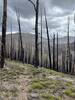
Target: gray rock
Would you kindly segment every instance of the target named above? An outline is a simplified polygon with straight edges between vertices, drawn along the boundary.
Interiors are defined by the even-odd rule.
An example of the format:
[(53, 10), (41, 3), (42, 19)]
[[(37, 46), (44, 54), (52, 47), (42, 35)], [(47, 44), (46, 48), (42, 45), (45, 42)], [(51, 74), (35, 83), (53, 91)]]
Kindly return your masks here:
[(17, 100), (17, 98), (16, 97), (12, 97), (11, 100)]
[(2, 96), (1, 98), (0, 96), (0, 100), (3, 100)]
[(36, 93), (32, 93), (28, 98), (28, 100), (39, 100), (39, 95)]

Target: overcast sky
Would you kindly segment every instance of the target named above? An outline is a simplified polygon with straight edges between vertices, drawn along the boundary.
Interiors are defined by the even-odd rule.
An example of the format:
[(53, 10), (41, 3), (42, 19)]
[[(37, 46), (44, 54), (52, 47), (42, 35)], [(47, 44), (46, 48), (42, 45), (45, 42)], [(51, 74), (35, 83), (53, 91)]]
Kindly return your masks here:
[[(44, 9), (43, 8), (45, 7), (46, 9), (48, 22), (50, 35), (51, 34), (53, 33), (57, 33), (57, 32), (61, 35), (66, 35), (67, 31), (67, 17), (70, 16), (70, 35), (74, 35), (74, 31), (75, 27), (73, 19), (74, 19), (74, 14), (75, 4), (75, 0), (40, 0), (40, 8)], [(28, 33), (34, 33), (34, 29), (33, 31), (34, 27), (35, 17), (35, 13), (32, 5), (29, 1), (28, 3), (28, 0), (8, 0), (8, 16), (7, 27), (7, 31), (10, 31), (11, 29), (11, 24), (12, 22), (13, 32), (18, 31), (17, 21), (16, 20), (15, 7), (18, 8), (21, 15), (21, 27), (23, 32)], [(0, 19), (2, 16), (2, 5), (3, 0), (0, 0)], [(46, 30), (45, 29), (44, 14), (43, 15), (43, 34), (45, 35)], [(39, 14), (39, 33), (40, 31), (40, 12)], [(1, 30), (1, 22), (0, 24), (0, 32)], [(33, 0), (34, 2), (36, 1), (34, 0)]]

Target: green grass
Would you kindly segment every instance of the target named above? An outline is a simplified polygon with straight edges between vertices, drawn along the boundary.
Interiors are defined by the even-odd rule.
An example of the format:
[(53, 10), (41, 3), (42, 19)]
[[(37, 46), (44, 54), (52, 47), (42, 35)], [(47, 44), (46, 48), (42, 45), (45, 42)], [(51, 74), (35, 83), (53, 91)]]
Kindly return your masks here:
[[(67, 78), (72, 78), (72, 76), (68, 75), (58, 72), (44, 68), (39, 68), (39, 69), (31, 67), (30, 69), (29, 69), (32, 74), (32, 80), (30, 86), (29, 84), (29, 88), (28, 88), (30, 93), (33, 93), (34, 91), (38, 93), (39, 95), (40, 96), (44, 98), (46, 98), (46, 100), (62, 100), (62, 98), (61, 94), (64, 95), (67, 95), (68, 97), (70, 96), (65, 93), (65, 94), (62, 92), (65, 91), (73, 86), (72, 82), (70, 81), (66, 81)], [(62, 78), (66, 78), (65, 81), (57, 79), (48, 78), (49, 76), (53, 76)], [(71, 97), (75, 98), (74, 96), (74, 92), (73, 94), (72, 92)], [(58, 94), (56, 97), (55, 95), (58, 93)], [(46, 93), (47, 91), (47, 95)]]
[(43, 93), (39, 95), (43, 98), (46, 98), (48, 100), (54, 100), (54, 96), (46, 93)]
[(71, 87), (73, 85), (72, 82), (66, 82), (65, 85), (69, 87)]
[(65, 94), (68, 96), (75, 98), (75, 88), (73, 86), (72, 88), (65, 90), (64, 93)]
[[(74, 81), (75, 81), (75, 77), (74, 79), (73, 76), (64, 74), (59, 72), (54, 71), (49, 69), (43, 68), (35, 68), (34, 66), (27, 64), (23, 64), (19, 62), (15, 61), (12, 61), (12, 63), (9, 59), (9, 61), (6, 61), (8, 68), (6, 69), (5, 67), (4, 69), (0, 71), (0, 82), (2, 79), (3, 84), (5, 82), (9, 84), (9, 85), (13, 84), (16, 86), (14, 87), (16, 88), (12, 89), (3, 88), (3, 90), (0, 89), (0, 96), (2, 95), (6, 97), (12, 96), (15, 97), (19, 95), (19, 91), (17, 87), (17, 84), (19, 87), (20, 83), (18, 81), (17, 83), (17, 78), (18, 80), (20, 76), (26, 77), (27, 76), (29, 77), (30, 81), (27, 87), (28, 87), (28, 90), (29, 94), (36, 93), (39, 95), (39, 98), (43, 98), (38, 100), (62, 100), (62, 95), (70, 97), (75, 98), (75, 91), (74, 84), (70, 81), (65, 81), (67, 80), (63, 81), (62, 79), (63, 77), (67, 79), (67, 78), (71, 78), (72, 80), (72, 77)], [(50, 76), (55, 77), (55, 78), (50, 78)], [(59, 78), (56, 78), (57, 76)]]

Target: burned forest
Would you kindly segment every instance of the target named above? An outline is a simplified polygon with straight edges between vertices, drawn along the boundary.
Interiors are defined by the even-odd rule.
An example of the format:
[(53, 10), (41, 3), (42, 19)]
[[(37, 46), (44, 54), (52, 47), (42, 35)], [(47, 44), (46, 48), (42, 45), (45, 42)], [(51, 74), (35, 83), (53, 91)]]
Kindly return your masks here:
[[(66, 0), (68, 1), (62, 0), (55, 0), (57, 1), (51, 0), (46, 0), (48, 1), (40, 0), (10, 0), (0, 0), (0, 5), (1, 9), (0, 14), (1, 12), (0, 19), (0, 99), (3, 100), (75, 100), (75, 12), (74, 7), (72, 8), (75, 4), (74, 0)], [(21, 87), (19, 89), (19, 83)]]

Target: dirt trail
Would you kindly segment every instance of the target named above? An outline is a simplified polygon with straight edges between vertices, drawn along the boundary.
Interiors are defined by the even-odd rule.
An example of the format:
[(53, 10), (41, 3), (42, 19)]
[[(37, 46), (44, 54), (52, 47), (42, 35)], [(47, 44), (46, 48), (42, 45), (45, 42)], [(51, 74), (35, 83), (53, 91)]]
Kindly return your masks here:
[(10, 91), (14, 91), (15, 93), (14, 88), (15, 87), (16, 87), (18, 91), (18, 95), (16, 96), (11, 96), (10, 94), (9, 98), (7, 95), (7, 97), (3, 96), (0, 96), (0, 100), (29, 100), (27, 99), (28, 97), (28, 92), (26, 91), (28, 91), (27, 87), (30, 82), (29, 76), (21, 75), (22, 76), (18, 76), (20, 77), (15, 80), (16, 84), (12, 83), (11, 84), (8, 82), (3, 82), (2, 87), (0, 83), (0, 85), (2, 88), (3, 90), (3, 88), (9, 90)]
[(18, 88), (20, 92), (18, 97), (17, 100), (29, 100), (27, 99), (28, 95), (27, 90), (27, 85), (28, 85), (30, 81), (27, 75), (25, 78), (24, 76), (20, 76), (20, 79), (19, 77), (18, 81), (20, 84)]

